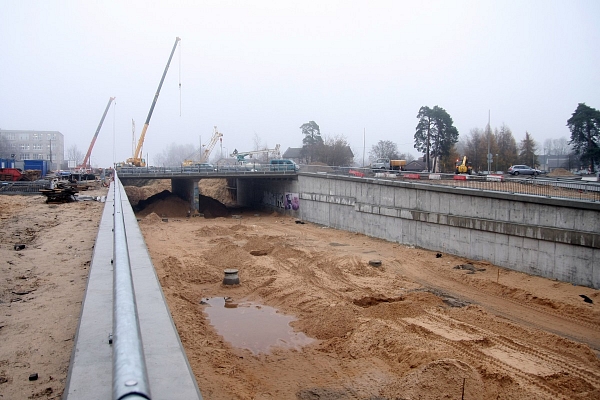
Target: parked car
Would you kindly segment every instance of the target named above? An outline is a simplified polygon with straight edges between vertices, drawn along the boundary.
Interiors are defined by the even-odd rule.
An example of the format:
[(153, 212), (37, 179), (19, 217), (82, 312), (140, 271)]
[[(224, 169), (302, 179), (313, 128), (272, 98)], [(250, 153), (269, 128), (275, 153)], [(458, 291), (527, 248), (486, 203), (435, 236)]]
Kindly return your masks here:
[(540, 174), (542, 172), (541, 171), (530, 167), (526, 165), (514, 165), (510, 167), (509, 166), (508, 172), (509, 174), (514, 175), (516, 176), (521, 174), (524, 175), (532, 175), (536, 176)]

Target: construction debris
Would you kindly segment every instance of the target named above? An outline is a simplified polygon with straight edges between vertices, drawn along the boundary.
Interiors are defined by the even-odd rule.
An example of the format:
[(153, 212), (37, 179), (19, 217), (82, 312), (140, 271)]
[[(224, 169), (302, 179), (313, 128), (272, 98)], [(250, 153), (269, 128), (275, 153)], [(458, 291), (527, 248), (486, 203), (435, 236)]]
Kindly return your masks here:
[(70, 202), (77, 201), (76, 195), (79, 191), (79, 190), (66, 183), (57, 183), (53, 189), (41, 189), (40, 192), (47, 197), (46, 203), (65, 203)]

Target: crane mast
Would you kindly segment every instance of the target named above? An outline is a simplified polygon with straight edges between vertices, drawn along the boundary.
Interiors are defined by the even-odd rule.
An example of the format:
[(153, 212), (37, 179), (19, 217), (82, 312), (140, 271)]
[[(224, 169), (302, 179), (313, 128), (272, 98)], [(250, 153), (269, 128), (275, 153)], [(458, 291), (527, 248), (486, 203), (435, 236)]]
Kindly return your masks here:
[(150, 109), (135, 150), (132, 158), (128, 159), (127, 163), (133, 164), (135, 166), (145, 166), (145, 162), (141, 156), (142, 148), (148, 126), (159, 95), (162, 86), (165, 78), (176, 48), (180, 39), (179, 37), (176, 37), (175, 43), (171, 52), (166, 66), (161, 79)]
[(203, 163), (207, 162), (210, 155), (219, 138), (220, 138), (224, 135), (222, 133), (218, 132), (217, 127), (218, 126), (214, 126), (214, 132), (210, 142), (202, 154), (200, 158), (199, 163)]
[[(110, 97), (108, 103), (98, 126), (91, 142), (88, 150), (82, 163), (77, 168), (87, 168), (90, 161), (91, 153), (98, 135), (111, 104), (115, 97)], [(89, 168), (91, 168), (91, 165), (89, 165)]]

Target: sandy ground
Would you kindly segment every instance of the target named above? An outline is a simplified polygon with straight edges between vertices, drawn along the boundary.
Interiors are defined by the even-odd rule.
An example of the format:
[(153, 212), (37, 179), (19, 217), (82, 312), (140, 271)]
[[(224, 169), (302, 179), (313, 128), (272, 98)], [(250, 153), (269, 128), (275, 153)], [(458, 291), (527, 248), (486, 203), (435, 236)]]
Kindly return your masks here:
[[(600, 399), (600, 296), (599, 291), (513, 272), (482, 263), (401, 245), (307, 223), (300, 224), (288, 217), (237, 210), (241, 218), (170, 218), (166, 223), (154, 212), (142, 218), (140, 224), (186, 352), (205, 399), (416, 399), (461, 398), (464, 385), (464, 399), (546, 399), (553, 398)], [(0, 246), (2, 279), (0, 283), (0, 399), (59, 398), (63, 392), (95, 238), (103, 204), (91, 201), (47, 206), (42, 197), (0, 196)], [(274, 307), (281, 313), (295, 318), (292, 328), (315, 340), (301, 349), (279, 347), (257, 354), (240, 347), (234, 347), (211, 325), (204, 300), (227, 297), (240, 306), (247, 302)], [(222, 283), (224, 268), (239, 268), (240, 285), (225, 287)], [(164, 182), (146, 189), (143, 197), (169, 188)], [(222, 193), (217, 185), (210, 184), (200, 192)], [(26, 243), (24, 250), (14, 251), (14, 243)], [(369, 260), (381, 260), (380, 268), (369, 265)], [(40, 377), (33, 382), (27, 378), (35, 372)], [(593, 304), (583, 302), (582, 294), (593, 300)]]
[[(76, 331), (91, 258), (99, 221), (104, 204), (96, 201), (84, 201), (54, 205), (45, 203), (45, 196), (7, 196), (0, 197), (0, 399), (59, 399), (64, 391), (74, 336)], [(101, 196), (106, 194), (107, 189), (84, 191), (84, 196)], [(24, 244), (26, 248), (16, 251), (14, 244)], [(30, 374), (38, 374), (37, 380), (29, 380)]]
[[(474, 262), (449, 255), (396, 244), (353, 233), (338, 231), (309, 223), (301, 224), (285, 216), (247, 211), (234, 217), (213, 219), (183, 218), (163, 222), (154, 212), (139, 221), (180, 336), (205, 399), (460, 399), (464, 388), (464, 399), (548, 399), (553, 398), (600, 399), (600, 324), (599, 291), (501, 269), (484, 262)], [(245, 348), (232, 346), (209, 321), (207, 307), (219, 307), (205, 300), (222, 297), (240, 305), (250, 303), (278, 308), (280, 313), (294, 317), (293, 329), (316, 340), (301, 349), (278, 347), (256, 354)], [(238, 268), (241, 285), (223, 286), (223, 269)], [(369, 266), (369, 260), (381, 260), (381, 267)], [(265, 331), (261, 326), (251, 326), (251, 331)], [(594, 303), (585, 303), (581, 295), (588, 296)]]

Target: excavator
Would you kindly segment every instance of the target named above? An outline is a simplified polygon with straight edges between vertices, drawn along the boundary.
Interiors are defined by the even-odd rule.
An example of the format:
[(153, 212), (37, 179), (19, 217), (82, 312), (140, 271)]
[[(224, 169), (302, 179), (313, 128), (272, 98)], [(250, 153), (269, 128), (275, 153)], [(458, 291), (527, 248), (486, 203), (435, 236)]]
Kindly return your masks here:
[(250, 156), (251, 159), (254, 155), (263, 154), (272, 154), (274, 158), (281, 158), (280, 151), (280, 146), (281, 145), (277, 144), (274, 149), (268, 149), (252, 151), (244, 152), (238, 152), (236, 149), (231, 155), (231, 157), (236, 157), (238, 162), (242, 162), (245, 161), (245, 157)]
[(217, 126), (214, 126), (214, 131), (210, 141), (203, 151), (200, 149), (201, 153), (199, 161), (196, 162), (192, 160), (188, 159), (183, 161), (182, 166), (186, 167), (191, 166), (195, 164), (199, 164), (208, 162), (209, 157), (214, 147), (219, 139), (223, 137), (222, 133), (218, 132)]
[(462, 162), (459, 158), (456, 163), (456, 167), (455, 174), (468, 174), (468, 175), (472, 174), (472, 167), (470, 162), (468, 161), (467, 156), (463, 156)]
[(142, 148), (148, 126), (160, 92), (162, 86), (168, 70), (171, 61), (176, 48), (181, 38), (176, 37), (175, 43), (172, 50), (155, 95), (149, 112), (141, 133), (135, 150), (131, 158), (127, 159), (126, 164), (131, 165), (137, 167), (146, 167), (146, 161), (142, 157)]
[(77, 168), (81, 170), (91, 169), (90, 159), (92, 150), (94, 146), (100, 130), (103, 124), (105, 118), (113, 100), (116, 98), (111, 96), (98, 126), (91, 142), (88, 150), (83, 161)]

